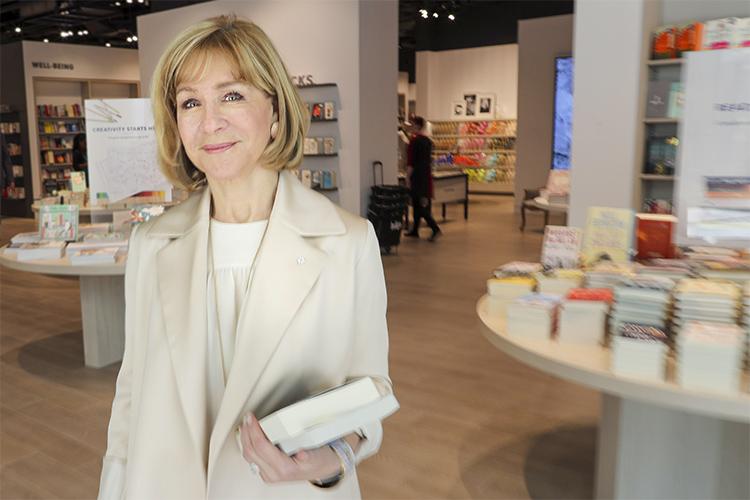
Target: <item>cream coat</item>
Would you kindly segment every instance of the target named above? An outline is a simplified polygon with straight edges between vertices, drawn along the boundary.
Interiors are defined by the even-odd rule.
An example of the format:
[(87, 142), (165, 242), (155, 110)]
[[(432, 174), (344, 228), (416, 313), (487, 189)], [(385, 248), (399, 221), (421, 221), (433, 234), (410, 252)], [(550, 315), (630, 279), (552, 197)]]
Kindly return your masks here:
[[(99, 498), (165, 499), (218, 498), (360, 498), (356, 475), (351, 475), (334, 488), (319, 489), (306, 482), (267, 485), (248, 468), (235, 437), (242, 415), (252, 410), (259, 418), (306, 396), (358, 376), (369, 375), (388, 381), (387, 351), (386, 294), (378, 243), (371, 224), (336, 207), (327, 198), (302, 186), (291, 172), (283, 171), (280, 178), (264, 244), (261, 249), (252, 288), (238, 323), (238, 344), (222, 404), (213, 430), (208, 426), (206, 382), (207, 360), (207, 259), (210, 195), (207, 187), (158, 218), (141, 225), (132, 235), (125, 281), (126, 309), (126, 350), (116, 385)], [(378, 451), (382, 437), (382, 428), (378, 421), (361, 429), (366, 438), (358, 455), (358, 461)]]

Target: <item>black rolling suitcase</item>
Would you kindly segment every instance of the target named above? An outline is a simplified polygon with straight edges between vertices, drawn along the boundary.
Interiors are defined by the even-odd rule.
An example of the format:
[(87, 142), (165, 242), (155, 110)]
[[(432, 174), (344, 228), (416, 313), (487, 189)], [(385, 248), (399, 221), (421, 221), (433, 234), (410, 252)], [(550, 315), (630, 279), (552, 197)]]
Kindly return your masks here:
[(373, 177), (374, 183), (372, 187), (368, 209), (368, 218), (374, 227), (382, 252), (390, 255), (392, 247), (397, 247), (400, 243), (401, 231), (409, 197), (408, 189), (402, 186), (377, 184), (377, 171), (380, 170), (381, 183), (384, 178), (382, 162), (376, 160), (373, 164)]

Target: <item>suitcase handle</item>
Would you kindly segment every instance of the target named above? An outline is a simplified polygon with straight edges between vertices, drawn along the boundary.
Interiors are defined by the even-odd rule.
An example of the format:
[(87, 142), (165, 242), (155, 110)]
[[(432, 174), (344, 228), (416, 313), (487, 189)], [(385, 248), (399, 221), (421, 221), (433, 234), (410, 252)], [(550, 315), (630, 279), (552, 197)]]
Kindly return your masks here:
[(377, 185), (377, 176), (376, 174), (379, 166), (381, 180), (381, 184), (384, 184), (384, 169), (382, 161), (377, 160), (372, 163), (373, 173), (373, 185)]

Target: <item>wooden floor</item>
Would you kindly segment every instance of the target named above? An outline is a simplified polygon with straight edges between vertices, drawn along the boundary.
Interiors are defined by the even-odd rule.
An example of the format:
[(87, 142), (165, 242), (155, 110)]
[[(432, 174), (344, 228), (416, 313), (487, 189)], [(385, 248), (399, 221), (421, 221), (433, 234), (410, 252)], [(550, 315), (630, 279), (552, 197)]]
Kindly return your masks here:
[[(598, 398), (596, 393), (537, 372), (500, 353), (484, 339), (474, 308), (489, 273), (496, 265), (512, 259), (537, 260), (542, 238), (539, 230), (519, 233), (509, 197), (477, 196), (471, 205), (469, 222), (462, 219), (462, 207), (449, 207), (443, 238), (432, 245), (424, 239), (403, 241), (396, 255), (383, 257), (388, 285), (392, 380), (402, 409), (385, 423), (385, 439), (379, 454), (359, 466), (364, 499), (509, 498), (592, 498)], [(95, 498), (117, 365), (98, 370), (83, 367), (78, 281), (45, 277), (0, 269), (0, 498)], [(28, 220), (4, 219), (0, 225), (0, 239), (4, 243), (16, 232), (33, 230)], [(531, 216), (529, 226), (538, 228), (542, 221)]]

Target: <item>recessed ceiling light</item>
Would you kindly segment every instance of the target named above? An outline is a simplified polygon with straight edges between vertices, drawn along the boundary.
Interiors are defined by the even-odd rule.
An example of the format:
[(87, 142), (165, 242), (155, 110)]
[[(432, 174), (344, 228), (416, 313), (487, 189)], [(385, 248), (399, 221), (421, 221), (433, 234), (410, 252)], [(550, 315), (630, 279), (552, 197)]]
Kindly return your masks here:
[(439, 16), (440, 15), (436, 12), (433, 13), (433, 18), (438, 18)]
[(138, 3), (143, 4), (144, 2), (144, 0), (138, 0)]
[(421, 17), (426, 19), (427, 18), (429, 17), (427, 11), (422, 11), (421, 16)]
[(455, 20), (455, 16), (453, 14), (449, 14), (448, 17), (449, 20), (453, 21)]
[(106, 43), (105, 44), (106, 47), (111, 47), (111, 43), (108, 42)]
[(90, 34), (89, 33), (87, 30), (83, 30), (83, 34), (86, 35)]
[(83, 34), (83, 33), (80, 29), (78, 32), (77, 30), (77, 35), (80, 36), (84, 35)]
[(22, 31), (21, 27), (15, 27), (15, 31), (16, 33), (20, 33)]
[(126, 0), (126, 1), (128, 4), (132, 4), (133, 2), (133, 0)]
[(133, 41), (132, 37), (127, 37), (127, 42), (129, 42), (129, 43)]
[(118, 0), (116, 3), (115, 1), (115, 6), (121, 6), (121, 4)]
[(49, 43), (49, 39), (46, 38), (44, 39), (43, 40), (44, 43)]

